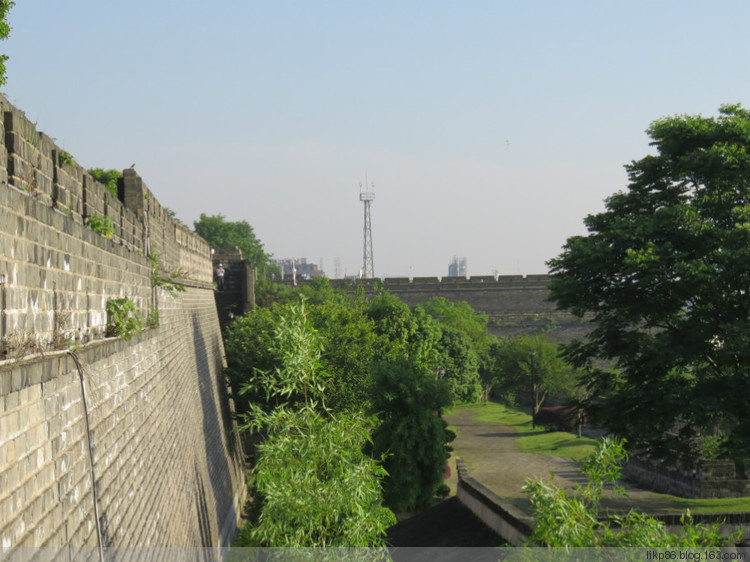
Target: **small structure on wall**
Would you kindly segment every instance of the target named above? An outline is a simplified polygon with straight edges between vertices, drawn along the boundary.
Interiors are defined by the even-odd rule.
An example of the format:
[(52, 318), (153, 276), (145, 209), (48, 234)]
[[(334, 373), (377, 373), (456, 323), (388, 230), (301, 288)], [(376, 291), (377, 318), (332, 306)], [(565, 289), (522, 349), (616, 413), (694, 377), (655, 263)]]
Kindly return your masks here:
[[(254, 283), (254, 274), (251, 264), (248, 260), (243, 259), (241, 249), (236, 246), (212, 249), (212, 259), (216, 291), (215, 297), (219, 320), (222, 330), (235, 318), (251, 311), (255, 306)], [(223, 287), (218, 284), (217, 271), (220, 265), (224, 271)]]

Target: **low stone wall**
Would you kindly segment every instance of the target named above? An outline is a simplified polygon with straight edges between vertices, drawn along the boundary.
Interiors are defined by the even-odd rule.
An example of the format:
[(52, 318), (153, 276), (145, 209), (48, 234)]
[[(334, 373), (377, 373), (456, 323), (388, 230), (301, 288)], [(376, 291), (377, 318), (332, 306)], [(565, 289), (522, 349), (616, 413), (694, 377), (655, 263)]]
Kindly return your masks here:
[(508, 502), (503, 500), (485, 486), (469, 475), (463, 459), (456, 459), (456, 466), (458, 475), (457, 496), (460, 502), (465, 506), (488, 527), (496, 532), (511, 545), (518, 546), (525, 544), (531, 534), (533, 526), (533, 519)]
[[(693, 469), (688, 469), (677, 466), (669, 466), (653, 460), (632, 455), (623, 469), (623, 475), (627, 478), (657, 492), (664, 493), (686, 498), (717, 498), (750, 497), (750, 478), (746, 475), (741, 476), (736, 473), (734, 461), (725, 460), (700, 460)], [(745, 464), (750, 467), (750, 459)]]
[[(465, 506), (486, 525), (495, 531), (512, 546), (521, 546), (525, 544), (532, 532), (534, 525), (534, 519), (501, 498), (475, 479), (470, 476), (463, 459), (456, 459), (458, 482), (456, 495), (461, 503)], [(708, 526), (717, 525), (720, 535), (727, 537), (738, 531), (742, 531), (742, 544), (745, 544), (750, 526), (750, 511), (733, 513), (692, 513), (693, 522)], [(682, 527), (682, 513), (655, 513), (650, 515), (664, 523), (669, 533), (680, 534)]]

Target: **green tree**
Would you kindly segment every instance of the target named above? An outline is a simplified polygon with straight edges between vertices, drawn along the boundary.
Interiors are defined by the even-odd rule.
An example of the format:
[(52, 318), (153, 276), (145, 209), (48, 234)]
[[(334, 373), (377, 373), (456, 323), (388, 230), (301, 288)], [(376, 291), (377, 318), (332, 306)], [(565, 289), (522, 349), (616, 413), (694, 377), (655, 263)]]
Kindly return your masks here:
[(435, 371), (448, 382), (454, 401), (467, 402), (474, 402), (479, 398), (481, 391), (479, 372), (479, 358), (472, 341), (464, 331), (450, 326), (442, 326), (440, 339), (437, 345), (438, 355)]
[[(377, 351), (390, 345), (388, 340), (374, 331), (372, 322), (364, 313), (364, 301), (332, 289), (325, 279), (320, 290), (290, 291), (288, 298), (299, 298), (300, 292), (307, 295), (308, 319), (317, 331), (322, 350), (320, 361), (324, 370), (331, 376), (327, 379), (326, 402), (331, 411), (363, 412), (369, 410), (371, 385), (371, 370)], [(235, 320), (227, 329), (225, 340), (227, 355), (226, 375), (235, 391), (245, 386), (245, 391), (236, 398), (237, 412), (245, 412), (250, 403), (273, 405), (266, 393), (263, 381), (267, 372), (281, 366), (281, 358), (273, 351), (274, 327), (278, 324), (280, 316), (289, 313), (289, 302), (278, 302), (269, 308), (257, 307), (251, 312)]]
[(364, 454), (362, 448), (369, 440), (369, 430), (374, 421), (352, 414), (332, 414), (326, 406), (325, 388), (328, 375), (320, 367), (321, 350), (317, 332), (309, 323), (304, 303), (289, 306), (286, 313), (280, 315), (273, 331), (272, 355), (278, 358), (280, 364), (249, 385), (262, 385), (276, 404), (270, 411), (251, 403), (242, 429), (262, 432), (268, 437), (258, 446), (259, 458), (251, 472), (251, 481), (259, 514), (242, 533), (240, 546), (295, 547), (353, 547), (382, 546), (385, 530), (396, 521), (391, 511), (383, 507), (380, 481), (386, 474), (378, 461)]
[(385, 346), (384, 337), (377, 334), (373, 329), (373, 322), (365, 316), (363, 306), (355, 302), (348, 304), (332, 301), (310, 307), (310, 316), (314, 324), (320, 331), (320, 336), (323, 347), (322, 364), (331, 377), (327, 394), (329, 407), (335, 411), (365, 412), (370, 409), (371, 380), (372, 365), (376, 359), (377, 350)]
[(273, 370), (280, 366), (280, 358), (273, 344), (274, 330), (279, 321), (279, 310), (256, 307), (253, 311), (234, 320), (227, 328), (224, 341), (227, 365), (224, 373), (234, 392), (236, 412), (240, 415), (247, 414), (251, 403), (260, 405), (273, 403), (267, 392), (263, 383), (265, 373)]
[(552, 397), (562, 401), (577, 398), (580, 392), (577, 382), (578, 376), (576, 372), (559, 354), (559, 346), (543, 335), (530, 336), (529, 335), (505, 337), (491, 347), (490, 353), (491, 363), (485, 374), (485, 384), (495, 389), (495, 393), (508, 403), (516, 403), (519, 395), (531, 395), (533, 412), (537, 413), (547, 398)]
[(490, 346), (497, 338), (489, 334), (487, 329), (488, 321), (486, 314), (477, 312), (465, 301), (452, 302), (442, 297), (433, 297), (428, 302), (421, 306), (427, 314), (434, 318), (442, 325), (446, 325), (464, 332), (471, 340), (477, 353), (481, 356), (487, 352)]
[(254, 267), (261, 268), (269, 264), (269, 256), (265, 253), (262, 242), (257, 238), (251, 225), (244, 220), (234, 222), (225, 220), (225, 215), (219, 214), (210, 216), (202, 213), (198, 221), (194, 221), (194, 228), (196, 233), (203, 238), (212, 246), (218, 248), (237, 246), (242, 252), (243, 258), (251, 262)]
[[(10, 33), (11, 28), (8, 22), (8, 14), (10, 10), (15, 4), (15, 2), (11, 0), (0, 0), (0, 40), (4, 40), (8, 38)], [(5, 63), (9, 60), (7, 55), (3, 54), (0, 57), (0, 85), (6, 84), (7, 80)]]
[(664, 523), (642, 513), (633, 510), (623, 515), (607, 515), (600, 513), (600, 505), (606, 485), (610, 486), (616, 494), (627, 495), (618, 482), (621, 472), (620, 464), (626, 457), (623, 440), (604, 439), (590, 456), (583, 461), (581, 470), (588, 478), (587, 484), (577, 484), (569, 491), (555, 486), (552, 478), (548, 481), (527, 479), (523, 491), (530, 496), (535, 524), (529, 543), (538, 546), (574, 548), (591, 547), (708, 547), (730, 546), (739, 538), (739, 534), (724, 539), (718, 532), (718, 523), (711, 528), (693, 522), (689, 512), (682, 517), (683, 528), (679, 534), (668, 534)]
[(377, 360), (392, 360), (402, 355), (406, 355), (418, 362), (428, 365), (435, 365), (437, 357), (437, 347), (441, 333), (438, 324), (419, 307), (412, 311), (399, 297), (386, 291), (370, 299), (365, 306), (365, 315), (372, 320), (375, 333), (385, 337), (382, 341), (384, 345), (378, 350)]
[(379, 364), (376, 369), (372, 396), (373, 410), (381, 420), (373, 433), (373, 453), (376, 457), (386, 455), (384, 466), (390, 476), (384, 480), (384, 493), (386, 504), (396, 511), (420, 511), (430, 506), (437, 489), (442, 482), (446, 462), (449, 456), (446, 445), (456, 436), (447, 430), (441, 415), (444, 409), (452, 404), (450, 390), (446, 382), (437, 378), (435, 373), (417, 361), (402, 356), (393, 361)]
[[(750, 112), (737, 105), (721, 107), (718, 117), (678, 116), (657, 120), (647, 129), (657, 153), (628, 164), (629, 188), (606, 199), (606, 211), (585, 218), (588, 235), (569, 238), (561, 255), (549, 262), (552, 275), (551, 296), (561, 308), (590, 319), (593, 326), (586, 342), (574, 342), (566, 347), (566, 356), (578, 365), (589, 367), (588, 384), (592, 401), (587, 410), (612, 431), (627, 436), (632, 445), (662, 456), (677, 454), (689, 460), (697, 453), (689, 448), (696, 431), (719, 426), (726, 437), (725, 451), (741, 457), (750, 457), (750, 417), (747, 413), (747, 398), (750, 394), (750, 147)], [(617, 371), (604, 369), (601, 362), (612, 362)]]
[(450, 382), (454, 399), (463, 402), (471, 402), (476, 400), (482, 392), (480, 372), (486, 370), (490, 347), (496, 338), (487, 332), (487, 316), (476, 312), (464, 301), (452, 302), (442, 297), (434, 297), (418, 308), (422, 309), (439, 324), (442, 334), (438, 346), (440, 357), (438, 367)]

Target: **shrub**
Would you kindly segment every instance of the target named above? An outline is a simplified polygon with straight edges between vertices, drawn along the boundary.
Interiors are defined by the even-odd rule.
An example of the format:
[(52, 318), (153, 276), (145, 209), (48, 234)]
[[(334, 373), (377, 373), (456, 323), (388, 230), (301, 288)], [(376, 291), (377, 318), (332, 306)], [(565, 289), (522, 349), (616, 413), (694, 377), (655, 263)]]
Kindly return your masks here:
[(552, 480), (547, 481), (527, 479), (523, 491), (530, 496), (536, 525), (529, 541), (532, 545), (555, 547), (713, 547), (729, 545), (740, 538), (738, 534), (725, 538), (718, 533), (718, 523), (709, 528), (701, 524), (694, 524), (689, 512), (681, 517), (682, 529), (679, 534), (669, 534), (664, 523), (644, 514), (632, 510), (623, 515), (600, 515), (599, 507), (606, 483), (611, 485), (615, 493), (626, 495), (624, 489), (617, 484), (621, 472), (620, 463), (627, 457), (622, 440), (604, 439), (598, 445), (594, 452), (582, 462), (581, 471), (589, 477), (587, 485), (575, 484), (570, 492), (554, 486)]
[(104, 236), (109, 239), (111, 239), (114, 232), (114, 226), (112, 218), (108, 216), (103, 216), (96, 213), (88, 213), (85, 219), (85, 224), (92, 230)]
[(107, 325), (107, 335), (120, 337), (127, 341), (131, 339), (132, 336), (141, 332), (143, 328), (143, 318), (137, 311), (135, 305), (131, 299), (124, 297), (125, 298), (111, 299), (107, 301), (106, 309), (108, 318)]

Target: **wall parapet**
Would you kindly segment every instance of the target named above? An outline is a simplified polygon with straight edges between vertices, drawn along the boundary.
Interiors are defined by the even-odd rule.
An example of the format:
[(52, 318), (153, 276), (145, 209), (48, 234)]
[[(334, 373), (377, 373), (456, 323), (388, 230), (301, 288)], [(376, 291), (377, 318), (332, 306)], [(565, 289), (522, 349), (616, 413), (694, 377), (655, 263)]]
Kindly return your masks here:
[(466, 302), (477, 312), (487, 316), (489, 332), (497, 337), (503, 337), (515, 335), (545, 333), (555, 341), (567, 342), (584, 337), (591, 327), (591, 317), (580, 319), (567, 311), (559, 310), (549, 298), (549, 285), (551, 278), (548, 274), (524, 275), (458, 277), (433, 277), (366, 279), (336, 279), (330, 281), (332, 287), (350, 291), (361, 290), (367, 295), (373, 295), (382, 290), (390, 291), (411, 307), (422, 305), (434, 297), (441, 297), (453, 302)]
[(457, 496), (460, 502), (465, 506), (486, 525), (497, 533), (512, 546), (522, 546), (527, 542), (532, 533), (534, 523), (533, 518), (527, 515), (510, 503), (502, 499), (478, 481), (469, 475), (465, 462), (461, 459), (456, 459), (456, 467), (458, 475)]
[[(113, 195), (87, 172), (4, 98), (0, 96), (4, 130), (0, 142), (0, 236), (3, 245), (0, 255), (0, 354), (22, 353), (24, 348), (50, 350), (60, 341), (86, 342), (104, 336), (107, 321), (106, 304), (110, 298), (130, 298), (144, 317), (154, 305), (151, 283), (152, 257), (156, 257), (163, 268), (185, 274), (184, 284), (210, 289), (212, 281), (210, 248), (204, 240), (172, 218), (133, 169), (125, 169), (118, 196)], [(98, 233), (86, 226), (86, 218), (96, 216), (111, 220), (111, 231)]]
[(452, 289), (457, 287), (468, 288), (500, 287), (521, 285), (526, 286), (542, 286), (546, 288), (550, 280), (550, 276), (546, 274), (536, 274), (533, 275), (481, 276), (465, 277), (430, 277), (367, 279), (330, 279), (331, 286), (342, 289), (362, 287), (366, 290), (378, 288), (388, 289), (395, 288), (399, 290), (413, 289), (418, 290), (438, 290), (442, 288)]

